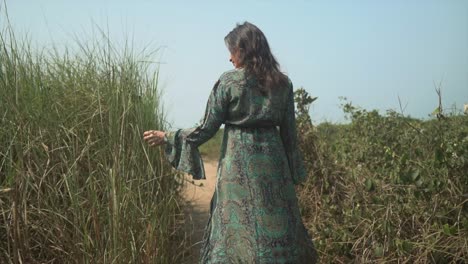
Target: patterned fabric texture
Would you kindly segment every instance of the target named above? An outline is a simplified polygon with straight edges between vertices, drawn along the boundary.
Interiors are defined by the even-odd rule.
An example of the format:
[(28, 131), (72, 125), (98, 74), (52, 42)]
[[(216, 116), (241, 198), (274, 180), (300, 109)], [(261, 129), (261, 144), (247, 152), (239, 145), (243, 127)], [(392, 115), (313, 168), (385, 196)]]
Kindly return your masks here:
[(196, 179), (205, 179), (204, 165), (197, 147), (212, 137), (223, 123), (225, 124), (224, 134), (218, 166), (215, 192), (211, 201), (210, 216), (205, 231), (200, 263), (316, 263), (316, 252), (312, 242), (302, 222), (294, 185), (303, 182), (307, 175), (297, 142), (292, 82), (288, 81), (290, 86), (274, 90), (263, 96), (257, 87), (255, 79), (246, 80), (244, 69), (235, 69), (222, 74), (210, 93), (202, 124), (197, 127), (166, 132), (165, 156), (174, 168), (190, 174)]

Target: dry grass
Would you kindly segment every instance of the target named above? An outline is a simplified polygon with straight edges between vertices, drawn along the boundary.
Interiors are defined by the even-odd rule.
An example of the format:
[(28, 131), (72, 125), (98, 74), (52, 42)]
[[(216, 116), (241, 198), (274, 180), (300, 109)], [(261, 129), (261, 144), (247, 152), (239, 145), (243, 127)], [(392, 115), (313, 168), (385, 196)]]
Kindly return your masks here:
[(127, 45), (120, 53), (104, 34), (95, 41), (87, 44), (77, 43), (78, 51), (33, 50), (27, 41), (18, 41), (11, 28), (5, 27), (0, 34), (0, 263), (176, 263), (183, 253), (184, 244), (180, 231), (180, 222), (183, 217), (179, 203), (180, 181), (164, 161), (160, 149), (148, 149), (142, 141), (142, 131), (149, 129), (166, 129), (161, 105), (157, 71), (150, 63), (153, 53), (145, 54), (135, 52)]

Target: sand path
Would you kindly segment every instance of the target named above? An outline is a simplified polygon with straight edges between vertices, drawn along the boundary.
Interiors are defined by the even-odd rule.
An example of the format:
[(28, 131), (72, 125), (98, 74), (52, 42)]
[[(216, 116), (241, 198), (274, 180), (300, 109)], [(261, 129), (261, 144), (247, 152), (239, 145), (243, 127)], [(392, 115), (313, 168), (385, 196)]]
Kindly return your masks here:
[(201, 246), (201, 242), (203, 238), (204, 230), (209, 217), (210, 202), (215, 189), (217, 166), (217, 161), (209, 160), (204, 159), (204, 164), (206, 180), (192, 180), (191, 176), (185, 174), (186, 183), (184, 189), (183, 196), (187, 204), (185, 211), (186, 226), (185, 226), (190, 248), (190, 255), (186, 258), (184, 263), (191, 264), (198, 263), (199, 253)]

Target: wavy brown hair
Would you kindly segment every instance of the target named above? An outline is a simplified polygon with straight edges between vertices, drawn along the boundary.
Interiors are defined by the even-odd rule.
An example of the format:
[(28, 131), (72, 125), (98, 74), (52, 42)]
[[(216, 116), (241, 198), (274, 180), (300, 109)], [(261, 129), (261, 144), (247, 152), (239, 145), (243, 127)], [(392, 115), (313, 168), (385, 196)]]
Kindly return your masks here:
[(226, 44), (230, 52), (236, 56), (240, 64), (245, 68), (248, 78), (254, 78), (258, 81), (260, 90), (265, 95), (269, 90), (279, 88), (287, 87), (288, 83), (288, 77), (280, 71), (279, 64), (271, 52), (267, 39), (261, 30), (254, 25), (248, 22), (244, 22), (243, 24), (237, 24), (235, 28), (224, 38)]

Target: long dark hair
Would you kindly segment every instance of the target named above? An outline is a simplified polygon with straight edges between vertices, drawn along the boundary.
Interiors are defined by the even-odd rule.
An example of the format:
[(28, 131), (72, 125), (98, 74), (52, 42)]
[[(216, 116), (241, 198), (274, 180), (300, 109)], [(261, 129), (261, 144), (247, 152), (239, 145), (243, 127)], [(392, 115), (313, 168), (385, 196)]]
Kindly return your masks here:
[(278, 88), (287, 87), (288, 83), (288, 78), (280, 70), (279, 64), (271, 52), (267, 39), (261, 30), (254, 25), (248, 22), (244, 22), (243, 24), (237, 24), (235, 28), (224, 38), (226, 44), (229, 50), (232, 54), (237, 54), (237, 58), (239, 62), (245, 69), (248, 78), (254, 77), (258, 82), (261, 93), (266, 94), (268, 90)]

